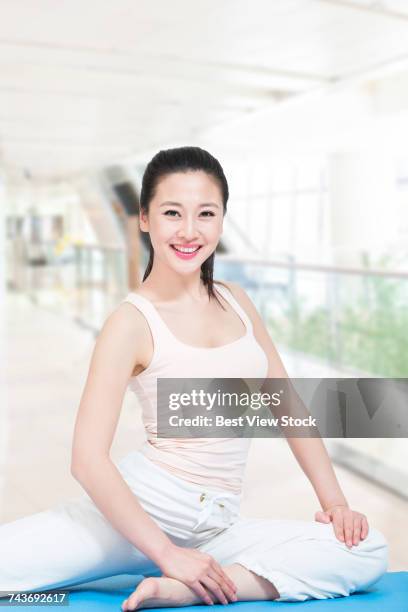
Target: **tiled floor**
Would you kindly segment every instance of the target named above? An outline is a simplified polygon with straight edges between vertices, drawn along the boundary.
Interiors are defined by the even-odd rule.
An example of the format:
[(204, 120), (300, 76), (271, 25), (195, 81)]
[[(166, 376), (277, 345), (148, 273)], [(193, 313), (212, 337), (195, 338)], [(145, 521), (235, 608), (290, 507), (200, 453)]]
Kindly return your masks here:
[[(70, 458), (73, 427), (94, 343), (93, 335), (75, 324), (66, 316), (49, 312), (33, 305), (25, 296), (8, 294), (7, 299), (7, 331), (8, 341), (6, 381), (9, 394), (8, 408), (0, 414), (1, 436), (0, 463), (0, 523), (7, 522), (26, 515), (43, 510), (67, 498), (84, 492), (70, 474)], [(312, 488), (283, 439), (253, 439), (246, 474), (242, 512), (245, 516), (314, 520), (314, 513), (321, 508)], [(351, 506), (367, 515), (369, 523), (383, 531), (390, 544), (390, 571), (408, 570), (408, 540), (406, 524), (408, 503), (396, 495), (336, 465), (336, 473)], [(140, 446), (145, 438), (136, 398), (128, 391), (125, 396), (120, 420), (111, 453), (112, 459), (117, 460), (130, 451)], [(302, 376), (299, 363), (294, 365), (287, 356), (281, 355), (290, 375)], [(312, 375), (308, 364), (308, 376)]]

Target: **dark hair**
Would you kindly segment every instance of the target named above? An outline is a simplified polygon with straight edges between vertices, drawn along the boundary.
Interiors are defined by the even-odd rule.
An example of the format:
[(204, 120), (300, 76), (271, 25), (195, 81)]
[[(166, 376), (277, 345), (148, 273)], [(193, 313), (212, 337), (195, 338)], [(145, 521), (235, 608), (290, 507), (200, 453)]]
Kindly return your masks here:
[[(203, 171), (217, 180), (222, 193), (223, 207), (223, 216), (226, 212), (229, 193), (228, 184), (221, 165), (218, 160), (205, 150), (199, 147), (185, 146), (160, 151), (153, 157), (146, 167), (143, 176), (140, 197), (140, 209), (147, 214), (149, 209), (149, 203), (153, 199), (159, 180), (165, 176), (175, 172)], [(209, 298), (213, 297), (219, 301), (213, 290), (213, 270), (215, 252), (202, 264), (200, 277), (207, 289)], [(143, 281), (147, 278), (151, 271), (153, 265), (154, 249), (149, 239), (149, 260), (143, 277)]]

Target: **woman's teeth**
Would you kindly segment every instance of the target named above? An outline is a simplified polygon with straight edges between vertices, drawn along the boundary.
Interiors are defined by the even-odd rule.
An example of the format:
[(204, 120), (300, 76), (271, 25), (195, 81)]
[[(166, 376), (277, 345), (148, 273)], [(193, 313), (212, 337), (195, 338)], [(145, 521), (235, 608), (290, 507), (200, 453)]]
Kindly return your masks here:
[(174, 245), (172, 245), (173, 248), (179, 252), (184, 253), (192, 253), (196, 251), (200, 248), (200, 246), (193, 248), (189, 248), (177, 247)]
[(175, 245), (170, 245), (173, 249), (175, 252), (177, 257), (186, 260), (194, 258), (198, 251), (201, 247), (201, 245), (197, 247), (179, 247), (181, 246), (176, 247)]

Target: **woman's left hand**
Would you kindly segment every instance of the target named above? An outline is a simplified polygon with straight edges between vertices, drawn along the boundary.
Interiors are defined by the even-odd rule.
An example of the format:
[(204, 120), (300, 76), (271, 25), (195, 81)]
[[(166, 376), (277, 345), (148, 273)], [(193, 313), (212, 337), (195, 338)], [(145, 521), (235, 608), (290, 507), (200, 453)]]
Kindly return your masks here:
[(354, 545), (358, 545), (359, 541), (365, 539), (369, 530), (367, 519), (365, 515), (361, 513), (352, 510), (346, 506), (342, 505), (335, 505), (323, 511), (319, 511), (315, 513), (315, 521), (326, 523), (333, 521), (333, 528), (337, 538), (351, 548)]

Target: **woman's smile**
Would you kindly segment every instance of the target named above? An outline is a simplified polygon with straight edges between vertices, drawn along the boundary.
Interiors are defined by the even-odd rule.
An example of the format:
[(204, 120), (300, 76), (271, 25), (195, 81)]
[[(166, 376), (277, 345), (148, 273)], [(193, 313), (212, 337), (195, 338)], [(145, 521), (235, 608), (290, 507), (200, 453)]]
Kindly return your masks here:
[(186, 247), (187, 246), (177, 245), (171, 244), (170, 246), (177, 257), (182, 259), (187, 260), (194, 258), (200, 249), (202, 245), (198, 245)]

